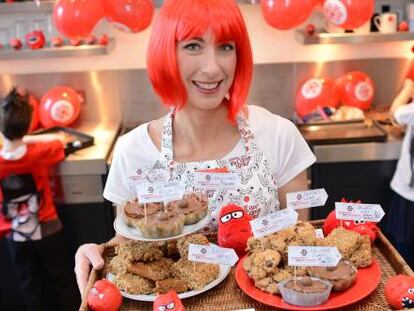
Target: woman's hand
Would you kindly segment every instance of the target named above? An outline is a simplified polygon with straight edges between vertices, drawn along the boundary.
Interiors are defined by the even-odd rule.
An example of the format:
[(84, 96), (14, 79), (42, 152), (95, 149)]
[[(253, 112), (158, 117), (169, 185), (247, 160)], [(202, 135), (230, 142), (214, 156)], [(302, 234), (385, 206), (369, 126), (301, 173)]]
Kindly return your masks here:
[(104, 247), (101, 245), (94, 244), (85, 244), (79, 247), (75, 255), (75, 269), (74, 269), (79, 290), (82, 296), (86, 287), (91, 269), (91, 265), (96, 270), (102, 269), (104, 265), (104, 261), (102, 255)]

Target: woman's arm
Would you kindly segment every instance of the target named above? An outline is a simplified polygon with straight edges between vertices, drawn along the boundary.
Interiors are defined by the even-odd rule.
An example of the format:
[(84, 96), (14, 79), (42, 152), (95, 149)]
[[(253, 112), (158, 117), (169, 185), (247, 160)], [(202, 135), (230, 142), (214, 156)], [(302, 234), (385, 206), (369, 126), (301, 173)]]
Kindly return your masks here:
[[(289, 182), (283, 186), (278, 189), (281, 208), (286, 208), (286, 194), (292, 192), (305, 191), (309, 189), (308, 185), (307, 172), (305, 169)], [(297, 211), (299, 214), (299, 220), (306, 221), (304, 220), (309, 220), (310, 216), (310, 210), (307, 208), (303, 209), (301, 209)]]

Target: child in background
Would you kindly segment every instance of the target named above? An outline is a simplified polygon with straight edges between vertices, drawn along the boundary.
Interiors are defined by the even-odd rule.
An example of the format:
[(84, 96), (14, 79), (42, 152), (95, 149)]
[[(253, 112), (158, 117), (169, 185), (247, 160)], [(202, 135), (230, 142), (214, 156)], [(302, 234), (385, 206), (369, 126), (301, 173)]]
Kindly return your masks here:
[(394, 100), (390, 109), (391, 118), (400, 125), (406, 127), (406, 132), (403, 141), (401, 152), (395, 173), (391, 182), (391, 187), (394, 192), (393, 198), (391, 204), (386, 212), (386, 216), (384, 220), (384, 231), (397, 249), (411, 267), (414, 268), (414, 167), (413, 163), (414, 155), (414, 102), (408, 102), (413, 99), (414, 89), (414, 82), (410, 79), (406, 79), (400, 92)]
[[(13, 88), (8, 95), (0, 102), (0, 132), (3, 143), (0, 154), (0, 238), (4, 237), (13, 263), (16, 269), (19, 284), (28, 310), (68, 310), (72, 311), (78, 309), (79, 303), (73, 274), (69, 268), (62, 229), (62, 224), (58, 217), (52, 196), (48, 175), (50, 167), (63, 160), (65, 156), (63, 142), (59, 139), (41, 142), (36, 138), (36, 142), (28, 142), (22, 139), (27, 133), (31, 122), (32, 110), (27, 97)], [(54, 297), (59, 306), (46, 306), (46, 302)]]

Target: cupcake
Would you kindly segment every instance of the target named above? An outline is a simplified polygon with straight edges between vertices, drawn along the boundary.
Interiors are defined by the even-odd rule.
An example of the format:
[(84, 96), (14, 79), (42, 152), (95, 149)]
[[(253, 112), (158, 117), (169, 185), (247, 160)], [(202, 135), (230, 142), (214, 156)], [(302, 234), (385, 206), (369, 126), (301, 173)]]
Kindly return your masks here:
[(184, 214), (185, 218), (185, 225), (195, 224), (206, 216), (208, 211), (208, 197), (201, 193), (191, 193), (186, 195), (183, 199), (176, 201), (171, 202), (166, 206), (178, 209)]
[(164, 238), (176, 236), (181, 234), (184, 226), (184, 221), (185, 217), (181, 211), (177, 209), (166, 208), (165, 210), (163, 209), (147, 217), (147, 221), (142, 220), (137, 224), (140, 230), (142, 235), (147, 238)]
[(351, 287), (355, 283), (357, 275), (357, 270), (351, 262), (347, 261), (340, 261), (337, 266), (331, 267), (309, 267), (308, 272), (310, 276), (317, 277), (328, 281), (332, 283), (334, 291), (342, 291), (347, 289)]
[(283, 299), (287, 303), (292, 305), (308, 307), (309, 306), (316, 306), (321, 304), (325, 302), (329, 297), (332, 288), (332, 284), (328, 281), (317, 278), (305, 276), (296, 278), (296, 282), (294, 279), (290, 279), (283, 281), (278, 284), (279, 289)]

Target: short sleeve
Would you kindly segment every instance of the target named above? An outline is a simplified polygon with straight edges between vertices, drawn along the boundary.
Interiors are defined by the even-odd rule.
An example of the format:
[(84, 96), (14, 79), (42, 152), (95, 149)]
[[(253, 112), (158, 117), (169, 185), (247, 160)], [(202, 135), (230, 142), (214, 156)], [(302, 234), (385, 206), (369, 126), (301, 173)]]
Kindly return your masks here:
[(277, 163), (278, 161), (278, 169), (275, 173), (276, 182), (278, 189), (289, 182), (303, 171), (312, 165), (316, 160), (316, 158), (305, 140), (295, 125), (290, 121), (286, 119), (282, 119), (281, 125), (279, 129), (280, 135), (277, 144), (274, 144), (275, 151), (278, 156)]
[(136, 195), (133, 190), (131, 185), (128, 180), (127, 173), (128, 169), (124, 151), (125, 143), (122, 136), (115, 145), (113, 157), (110, 169), (104, 190), (103, 194), (104, 198), (116, 204), (121, 204), (128, 200), (132, 199)]
[(42, 147), (42, 152), (41, 161), (43, 165), (47, 166), (51, 166), (56, 164), (64, 160), (65, 156), (64, 147), (61, 141), (57, 140), (54, 141), (46, 142), (41, 143)]
[(397, 122), (401, 125), (414, 125), (414, 103), (411, 103), (406, 105), (398, 107), (394, 113), (394, 117)]

